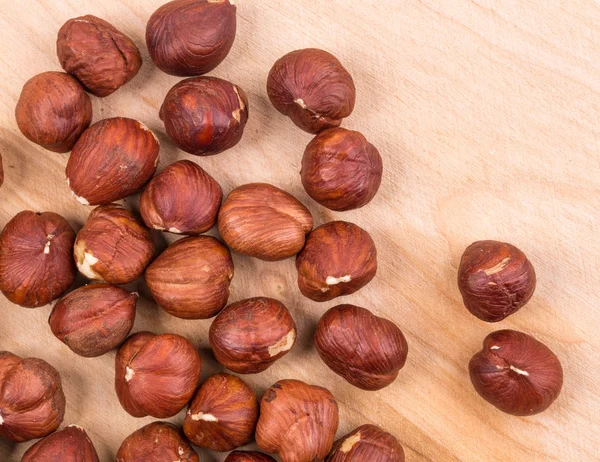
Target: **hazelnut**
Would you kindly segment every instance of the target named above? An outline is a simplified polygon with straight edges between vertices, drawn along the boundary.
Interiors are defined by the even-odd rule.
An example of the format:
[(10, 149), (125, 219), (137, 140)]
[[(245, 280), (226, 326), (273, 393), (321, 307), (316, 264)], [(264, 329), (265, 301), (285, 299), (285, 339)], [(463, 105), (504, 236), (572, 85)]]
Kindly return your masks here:
[(73, 425), (54, 433), (37, 442), (26, 451), (21, 460), (21, 462), (99, 462), (99, 457), (92, 442), (83, 428)]
[(311, 462), (324, 459), (331, 449), (333, 444), (339, 421), (338, 406), (334, 397), (327, 389), (310, 385), (297, 380), (281, 380), (267, 390), (261, 401), (260, 410), (260, 417), (257, 425), (256, 440), (259, 447), (267, 452), (277, 453), (283, 462)]
[(115, 361), (115, 387), (120, 403), (127, 412), (135, 417), (143, 417), (149, 415), (158, 418), (172, 417), (184, 408), (192, 397), (200, 376), (202, 361), (194, 346), (184, 337), (174, 334), (164, 334), (158, 335), (148, 332), (139, 332), (129, 337), (118, 350)]
[(296, 267), (298, 271), (298, 284), (301, 292), (307, 297), (318, 302), (328, 301), (340, 296), (352, 294), (370, 282), (375, 276), (377, 269), (377, 254), (374, 242), (368, 233), (357, 225), (342, 221), (334, 221), (323, 225), (315, 229), (306, 240), (306, 244), (296, 259)]
[(341, 128), (332, 128), (318, 134), (308, 145), (303, 156), (301, 175), (302, 183), (307, 193), (320, 204), (332, 210), (343, 211), (360, 208), (370, 202), (379, 189), (382, 177), (382, 160), (377, 149), (367, 141), (361, 133)]
[(494, 241), (479, 241), (472, 244), (467, 248), (462, 256), (458, 272), (458, 286), (463, 298), (464, 304), (471, 313), (483, 321), (492, 322), (498, 322), (515, 312), (527, 303), (533, 294), (536, 284), (536, 276), (534, 268), (523, 252), (511, 244)]
[(352, 113), (355, 103), (355, 88), (352, 77), (336, 57), (325, 51), (317, 49), (303, 49), (288, 53), (276, 62), (269, 73), (267, 84), (267, 90), (270, 101), (279, 112), (289, 117), (302, 130), (315, 134), (325, 129), (339, 126), (343, 118), (347, 117)]
[(148, 287), (153, 297), (162, 308), (173, 316), (185, 319), (205, 319), (213, 317), (226, 305), (229, 295), (229, 287), (234, 274), (234, 267), (230, 252), (219, 240), (209, 236), (198, 236), (181, 239), (170, 245), (148, 268), (145, 275)]
[(54, 152), (63, 153), (71, 150), (81, 135), (90, 125), (92, 118), (92, 105), (89, 97), (76, 79), (69, 75), (61, 72), (46, 72), (35, 76), (25, 83), (18, 101), (15, 112), (17, 124), (23, 135), (34, 143)]
[(49, 324), (53, 334), (77, 354), (84, 357), (94, 357), (99, 356), (119, 346), (126, 338), (133, 326), (136, 312), (137, 293), (131, 293), (119, 287), (101, 283), (88, 285), (74, 290), (56, 303), (49, 317)]
[(262, 372), (272, 365), (276, 360), (284, 356), (293, 346), (296, 340), (296, 324), (284, 304), (274, 299), (261, 297), (244, 300), (234, 303), (225, 308), (214, 320), (210, 328), (209, 335), (210, 343), (216, 358), (222, 365), (235, 372), (245, 374)]
[(313, 226), (313, 217), (307, 208), (294, 197), (286, 192), (269, 184), (259, 183), (252, 183), (237, 188), (232, 191), (224, 202), (220, 210), (218, 220), (220, 234), (228, 245), (236, 252), (269, 261), (282, 260), (293, 256), (301, 250), (305, 243), (306, 236), (311, 230)]
[(484, 340), (482, 350), (474, 355), (469, 364), (470, 377), (475, 389), (480, 396), (503, 412), (518, 416), (527, 416), (539, 413), (547, 409), (558, 396), (561, 390), (563, 381), (563, 371), (557, 356), (545, 345), (527, 334), (511, 330), (501, 330), (489, 334)]
[(146, 42), (151, 57), (156, 66), (166, 73), (177, 76), (186, 76), (206, 74), (215, 68), (225, 59), (233, 44), (236, 32), (236, 8), (233, 0), (175, 0), (167, 3), (156, 10), (149, 19), (146, 30)]
[(135, 120), (124, 118), (110, 118), (96, 123), (83, 133), (70, 155), (66, 169), (68, 183), (76, 199), (84, 205), (104, 205), (124, 198), (138, 191), (154, 175), (159, 159), (159, 144), (157, 138), (146, 126)]
[(376, 426), (372, 425), (363, 425), (343, 437), (335, 443), (332, 451), (327, 458), (325, 462), (345, 462), (358, 461), (381, 462), (405, 462), (405, 457), (404, 452), (402, 447), (395, 437)]
[(66, 404), (59, 373), (49, 364), (43, 360), (35, 358), (27, 358), (23, 359), (7, 351), (1, 351), (0, 356), (0, 435), (14, 442), (22, 442), (46, 436), (56, 430), (63, 421)]
[(13, 303), (26, 307), (39, 307), (49, 303), (67, 291), (75, 279), (76, 269), (73, 260), (73, 243), (76, 235), (68, 222), (61, 216), (52, 212), (36, 213), (29, 211), (22, 211), (10, 220), (0, 235), (0, 290)]
[(400, 369), (404, 366), (408, 352), (408, 345), (400, 329), (391, 321), (376, 316), (366, 309), (357, 306), (345, 304), (334, 307), (325, 313), (318, 323), (314, 339), (316, 348), (323, 361), (336, 373), (353, 385), (364, 390), (379, 390), (391, 384), (396, 378)]
[(277, 462), (273, 458), (265, 454), (259, 452), (253, 451), (235, 451), (230, 453), (227, 457), (224, 462)]
[(139, 50), (131, 39), (106, 21), (92, 15), (88, 15), (68, 20), (58, 32), (57, 45), (58, 58), (64, 70), (77, 78), (89, 92), (99, 97), (104, 97), (110, 95), (133, 78), (138, 72), (142, 64), (142, 60)]
[(184, 432), (191, 442), (199, 447), (206, 448), (216, 451), (229, 451), (249, 443), (253, 437), (258, 417), (258, 402), (255, 395), (249, 386), (239, 378), (232, 375), (222, 373), (209, 377), (199, 389), (189, 407), (183, 426)]

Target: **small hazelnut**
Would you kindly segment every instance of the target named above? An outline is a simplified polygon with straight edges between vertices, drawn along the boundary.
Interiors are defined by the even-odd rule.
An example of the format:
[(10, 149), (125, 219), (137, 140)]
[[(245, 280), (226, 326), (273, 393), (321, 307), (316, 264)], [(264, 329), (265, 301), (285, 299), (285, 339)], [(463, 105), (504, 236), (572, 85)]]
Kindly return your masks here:
[(73, 243), (76, 235), (68, 222), (61, 216), (52, 212), (36, 213), (29, 211), (22, 211), (10, 220), (0, 235), (0, 290), (12, 303), (31, 308), (45, 305), (58, 298), (69, 289), (76, 276), (76, 270), (73, 260)]
[(333, 221), (325, 224), (315, 229), (306, 239), (306, 244), (295, 260), (298, 273), (298, 284), (301, 292), (307, 297), (318, 302), (328, 301), (340, 296), (352, 294), (370, 282), (375, 276), (377, 269), (377, 254), (374, 242), (368, 233), (357, 225), (342, 221)]
[(559, 395), (563, 382), (563, 372), (560, 362), (554, 353), (545, 345), (527, 334), (511, 330), (501, 330), (490, 334), (483, 340), (483, 349), (474, 355), (469, 364), (470, 377), (476, 391), (484, 399), (503, 412), (518, 416), (527, 416), (539, 413), (548, 408)]
[(68, 74), (60, 72), (46, 72), (35, 76), (25, 83), (18, 101), (15, 112), (17, 124), (23, 135), (34, 143), (54, 152), (63, 153), (71, 150), (81, 135), (90, 125), (92, 118), (92, 107), (91, 100), (77, 80)]
[(395, 437), (376, 426), (372, 425), (363, 425), (343, 437), (335, 443), (332, 451), (327, 458), (325, 462), (347, 462), (358, 461), (381, 462), (405, 462), (405, 457), (404, 452), (402, 447)]
[(37, 442), (26, 451), (20, 462), (99, 462), (99, 458), (95, 448), (92, 442), (83, 428), (73, 425), (54, 433)]
[(146, 126), (135, 120), (124, 118), (110, 118), (96, 123), (83, 133), (70, 155), (66, 169), (66, 176), (72, 192), (78, 201), (85, 205), (104, 205), (124, 198), (138, 191), (154, 175), (159, 159), (159, 144), (157, 138)]
[(253, 451), (232, 451), (227, 457), (224, 462), (277, 462), (273, 458), (265, 454), (259, 452)]
[(279, 112), (289, 117), (298, 127), (307, 132), (315, 134), (325, 129), (339, 126), (343, 118), (347, 117), (352, 113), (355, 103), (355, 88), (352, 77), (336, 57), (325, 51), (318, 49), (303, 49), (288, 53), (276, 62), (269, 73), (267, 84), (267, 90), (270, 101)]
[(220, 234), (228, 245), (236, 252), (269, 261), (281, 260), (294, 256), (303, 248), (307, 234), (313, 229), (313, 217), (307, 208), (293, 196), (282, 190), (271, 185), (262, 183), (253, 183), (238, 187), (232, 191), (224, 202), (219, 213), (218, 222)]
[(119, 349), (115, 361), (115, 387), (119, 401), (125, 410), (134, 417), (144, 417), (148, 415), (158, 418), (167, 418), (173, 416), (183, 409), (192, 397), (200, 376), (202, 361), (194, 346), (184, 337), (174, 334), (164, 334), (158, 335), (148, 332), (139, 332), (129, 337)]
[(210, 377), (202, 384), (191, 403), (183, 425), (184, 432), (191, 442), (197, 446), (221, 452), (235, 449), (248, 443), (252, 440), (258, 418), (258, 402), (252, 389), (241, 379), (232, 375), (222, 373)]
[(536, 275), (533, 266), (522, 251), (510, 244), (496, 241), (479, 241), (472, 244), (467, 248), (462, 256), (458, 272), (458, 286), (463, 298), (464, 304), (471, 313), (483, 321), (492, 322), (498, 322), (517, 311), (529, 301), (534, 292), (536, 284)]

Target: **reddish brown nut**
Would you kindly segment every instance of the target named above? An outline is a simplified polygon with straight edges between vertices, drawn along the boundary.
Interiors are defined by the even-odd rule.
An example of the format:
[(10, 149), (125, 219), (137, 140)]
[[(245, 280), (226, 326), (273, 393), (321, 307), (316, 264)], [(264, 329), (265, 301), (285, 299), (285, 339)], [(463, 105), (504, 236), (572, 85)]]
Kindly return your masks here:
[(563, 370), (557, 357), (549, 348), (529, 335), (511, 330), (501, 330), (489, 334), (484, 340), (482, 350), (474, 355), (469, 364), (470, 377), (476, 391), (484, 399), (505, 413), (520, 416), (528, 416), (542, 412), (552, 404), (560, 393), (563, 382)]
[(22, 211), (10, 220), (0, 235), (0, 290), (11, 302), (26, 307), (37, 307), (46, 305), (66, 292), (75, 279), (76, 270), (73, 260), (73, 243), (75, 239), (75, 233), (67, 221), (59, 215), (51, 212), (37, 213), (30, 211)]
[(66, 73), (58, 72), (46, 72), (35, 76), (25, 83), (18, 101), (15, 112), (17, 124), (23, 135), (31, 141), (53, 152), (63, 153), (71, 150), (81, 135), (90, 125), (92, 118), (92, 105), (89, 97), (76, 79)]
[(192, 344), (184, 337), (174, 334), (164, 334), (158, 335), (148, 332), (139, 332), (129, 337), (125, 343), (118, 350), (115, 361), (115, 387), (120, 403), (127, 412), (136, 418), (150, 415), (157, 418), (168, 418), (178, 413), (190, 400), (198, 383), (202, 364), (200, 356)]
[(92, 442), (83, 428), (73, 425), (54, 433), (37, 442), (26, 451), (21, 460), (21, 462), (99, 462), (99, 457)]
[(494, 241), (479, 241), (472, 244), (467, 248), (462, 256), (458, 272), (458, 286), (463, 298), (464, 304), (471, 313), (483, 321), (492, 322), (498, 322), (517, 311), (527, 303), (533, 295), (536, 284), (536, 275), (533, 266), (522, 251), (510, 244)]
[(253, 451), (232, 451), (227, 457), (224, 462), (277, 462), (273, 458), (265, 454), (259, 452)]
[(66, 170), (66, 176), (72, 192), (78, 201), (85, 205), (104, 205), (124, 198), (138, 191), (154, 175), (159, 159), (159, 144), (157, 138), (146, 126), (135, 120), (124, 118), (110, 118), (96, 123), (83, 133), (70, 155)]
[(325, 462), (347, 462), (358, 461), (381, 462), (405, 462), (405, 457), (404, 452), (402, 447), (395, 437), (376, 426), (372, 425), (363, 425), (343, 437), (335, 443), (332, 451), (327, 458)]

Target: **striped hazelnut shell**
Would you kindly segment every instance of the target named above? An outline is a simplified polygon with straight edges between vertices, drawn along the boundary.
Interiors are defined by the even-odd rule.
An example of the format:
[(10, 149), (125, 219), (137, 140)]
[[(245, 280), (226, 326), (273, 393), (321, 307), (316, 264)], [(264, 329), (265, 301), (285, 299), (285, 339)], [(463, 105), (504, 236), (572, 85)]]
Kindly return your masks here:
[(71, 425), (64, 429), (56, 432), (42, 439), (29, 448), (22, 457), (21, 462), (49, 462), (53, 461), (70, 462), (99, 462), (99, 458), (95, 448), (92, 442), (84, 429), (75, 425)]
[(404, 451), (401, 445), (393, 435), (374, 425), (363, 425), (336, 441), (331, 452), (325, 462), (345, 462), (358, 461), (381, 462), (404, 462), (405, 458)]

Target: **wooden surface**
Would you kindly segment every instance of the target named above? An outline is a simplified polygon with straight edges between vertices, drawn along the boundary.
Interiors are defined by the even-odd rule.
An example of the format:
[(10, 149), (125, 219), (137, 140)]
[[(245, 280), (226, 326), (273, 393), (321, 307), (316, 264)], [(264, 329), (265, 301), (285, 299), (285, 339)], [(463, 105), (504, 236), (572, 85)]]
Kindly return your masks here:
[[(151, 64), (143, 39), (147, 18), (164, 0), (0, 0), (0, 144), (7, 180), (0, 190), (0, 226), (22, 209), (60, 212), (79, 230), (90, 210), (72, 199), (63, 176), (68, 156), (50, 153), (30, 143), (18, 131), (12, 114), (23, 83), (38, 72), (60, 69), (55, 52), (56, 31), (69, 18), (89, 13), (105, 18), (134, 39), (145, 57), (142, 70), (133, 81), (107, 99), (93, 98), (94, 120), (120, 115), (140, 119), (158, 134), (161, 144), (160, 169), (178, 159), (194, 159), (220, 182), (226, 192), (246, 182), (265, 181), (288, 190), (310, 207), (318, 224), (339, 218), (355, 222), (371, 232), (379, 251), (379, 274), (368, 287), (354, 295), (321, 305), (299, 295), (293, 259), (273, 264), (236, 256), (231, 300), (261, 295), (279, 298), (292, 310), (301, 334), (294, 350), (265, 373), (245, 378), (259, 394), (278, 379), (297, 378), (330, 388), (342, 408), (339, 436), (364, 423), (379, 423), (400, 440), (410, 461), (600, 461), (600, 335), (600, 245), (600, 4), (592, 0), (403, 0), (320, 0), (245, 0), (238, 2), (238, 35), (229, 57), (211, 74), (234, 81), (248, 92), (251, 117), (242, 142), (234, 149), (212, 158), (194, 158), (177, 150), (166, 137), (157, 113), (165, 93), (179, 79), (163, 74)], [(383, 153), (385, 172), (382, 188), (372, 203), (360, 211), (333, 213), (318, 206), (303, 192), (298, 172), (303, 151), (310, 138), (272, 108), (265, 94), (266, 75), (274, 61), (288, 51), (310, 46), (320, 47), (335, 53), (355, 77), (358, 106), (344, 126), (362, 131)], [(112, 461), (123, 437), (152, 420), (129, 417), (120, 407), (113, 389), (113, 353), (94, 359), (79, 358), (53, 337), (46, 323), (51, 306), (30, 310), (0, 300), (0, 347), (20, 355), (41, 357), (56, 366), (63, 376), (68, 405), (65, 424), (77, 423), (87, 429), (103, 461)], [(531, 334), (546, 343), (561, 359), (565, 372), (564, 390), (555, 404), (541, 415), (521, 419), (502, 414), (477, 396), (468, 379), (467, 364), (486, 334), (498, 328), (514, 328)], [(409, 341), (408, 361), (394, 385), (375, 393), (356, 390), (321, 363), (310, 341), (317, 320), (326, 309), (342, 301), (362, 305), (397, 322)], [(455, 281), (458, 261), (465, 246), (478, 239), (504, 239), (523, 249), (535, 265), (539, 284), (531, 303), (507, 320), (493, 326), (477, 320), (463, 308)], [(139, 286), (142, 296), (134, 329), (182, 333), (200, 347), (205, 364), (203, 378), (219, 369), (208, 349), (207, 332), (211, 321), (181, 321), (167, 315), (149, 300), (147, 290)], [(17, 460), (29, 444), (12, 445), (0, 442), (0, 461)], [(202, 453), (205, 461), (221, 461), (224, 456)], [(137, 209), (137, 197), (126, 200), (127, 205)]]

